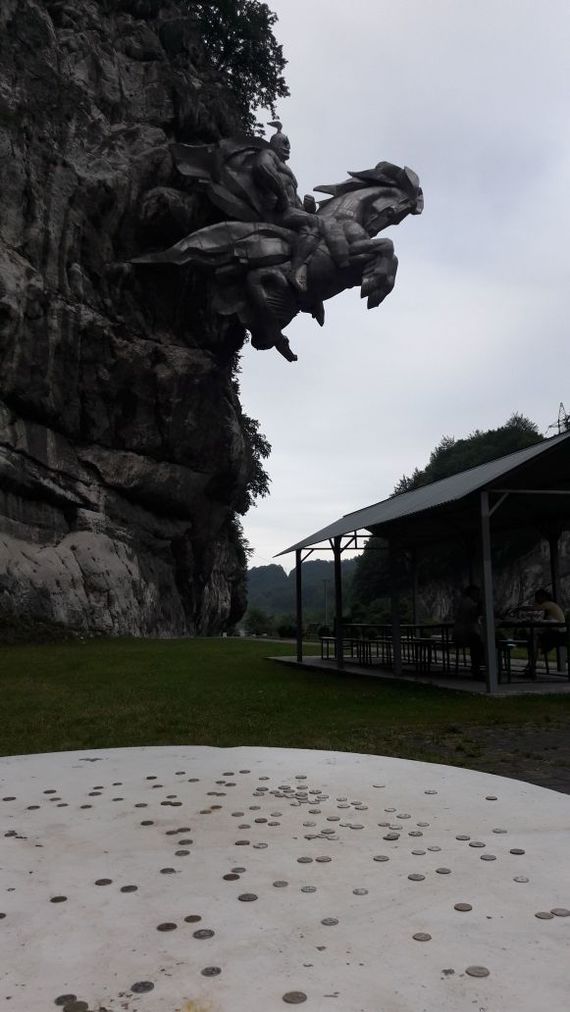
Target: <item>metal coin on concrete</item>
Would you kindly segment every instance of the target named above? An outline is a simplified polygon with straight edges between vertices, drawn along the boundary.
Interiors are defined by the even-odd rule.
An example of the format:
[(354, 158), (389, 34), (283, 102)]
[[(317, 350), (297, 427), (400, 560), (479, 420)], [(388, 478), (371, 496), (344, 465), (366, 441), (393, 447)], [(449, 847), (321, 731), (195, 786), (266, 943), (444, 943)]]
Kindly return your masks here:
[(414, 940), (425, 942), (429, 941), (433, 938), (429, 933), (421, 932), (417, 932), (412, 936)]
[(467, 967), (465, 971), (469, 976), (476, 977), (480, 977), (480, 978), (489, 976), (490, 971), (486, 967), (478, 965), (472, 965)]
[(301, 1004), (307, 1000), (307, 996), (304, 992), (296, 991), (284, 993), (282, 1000), (288, 1004)]

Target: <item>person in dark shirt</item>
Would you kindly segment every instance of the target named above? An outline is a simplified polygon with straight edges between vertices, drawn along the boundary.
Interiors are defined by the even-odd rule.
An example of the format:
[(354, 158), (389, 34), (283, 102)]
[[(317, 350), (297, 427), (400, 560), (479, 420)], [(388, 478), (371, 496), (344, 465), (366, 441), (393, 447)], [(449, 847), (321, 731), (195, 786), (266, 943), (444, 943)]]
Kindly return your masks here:
[(453, 635), (453, 640), (457, 647), (469, 647), (471, 659), (471, 670), (474, 678), (479, 679), (481, 675), (481, 669), (483, 658), (483, 644), (481, 626), (482, 605), (480, 589), (474, 585), (470, 585), (465, 588), (457, 605)]

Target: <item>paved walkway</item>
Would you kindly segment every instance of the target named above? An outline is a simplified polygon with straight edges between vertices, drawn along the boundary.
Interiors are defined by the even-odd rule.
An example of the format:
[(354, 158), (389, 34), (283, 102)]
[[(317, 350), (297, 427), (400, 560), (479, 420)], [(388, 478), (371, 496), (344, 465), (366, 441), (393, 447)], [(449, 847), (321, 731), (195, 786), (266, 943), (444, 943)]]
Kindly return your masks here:
[[(362, 666), (345, 661), (344, 672), (361, 676), (387, 680), (394, 680), (431, 685), (439, 688), (476, 694), (487, 694), (486, 683), (464, 676), (458, 677), (442, 673), (422, 674), (411, 671), (404, 671), (400, 676), (395, 676), (392, 671), (385, 670), (378, 666)], [(518, 680), (514, 678), (512, 682), (504, 682), (499, 685), (496, 696), (506, 697), (525, 695), (570, 695), (570, 681), (566, 676), (562, 677), (551, 676), (548, 678), (539, 676), (536, 682)], [(280, 663), (292, 665), (308, 669), (335, 671), (334, 662), (314, 655), (306, 655), (300, 664), (293, 655), (269, 658)]]

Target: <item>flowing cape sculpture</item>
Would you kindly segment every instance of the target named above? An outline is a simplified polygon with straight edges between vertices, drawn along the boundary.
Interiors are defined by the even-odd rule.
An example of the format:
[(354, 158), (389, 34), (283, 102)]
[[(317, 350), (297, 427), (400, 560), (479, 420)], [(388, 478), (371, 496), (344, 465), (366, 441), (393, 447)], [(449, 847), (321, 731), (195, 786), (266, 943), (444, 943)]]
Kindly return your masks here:
[(251, 334), (252, 345), (258, 349), (276, 348), (289, 361), (297, 360), (282, 329), (300, 312), (309, 313), (323, 326), (325, 300), (357, 284), (370, 309), (378, 306), (393, 288), (398, 263), (391, 240), (374, 238), (381, 230), (423, 210), (423, 196), (417, 175), (410, 169), (380, 161), (373, 169), (349, 173), (350, 178), (339, 184), (315, 187), (316, 191), (330, 195), (317, 204), (311, 195), (299, 200), (295, 176), (287, 165), (291, 148), (278, 120), (271, 124), (277, 131), (268, 142), (260, 138), (227, 139), (213, 145), (193, 146), (178, 144), (172, 149), (178, 172), (194, 180), (229, 220), (194, 231), (167, 250), (138, 257), (134, 263), (167, 263), (200, 267), (213, 274), (213, 310), (223, 315), (236, 315)]

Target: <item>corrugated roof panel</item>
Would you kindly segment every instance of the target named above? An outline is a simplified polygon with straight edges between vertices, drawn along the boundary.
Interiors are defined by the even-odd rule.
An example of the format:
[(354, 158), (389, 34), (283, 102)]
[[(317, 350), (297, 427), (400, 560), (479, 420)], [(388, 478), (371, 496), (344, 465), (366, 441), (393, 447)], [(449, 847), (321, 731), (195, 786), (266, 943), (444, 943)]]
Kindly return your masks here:
[(345, 515), (335, 522), (279, 553), (277, 557), (302, 548), (311, 547), (325, 540), (361, 529), (368, 529), (425, 511), (463, 498), (490, 485), (558, 444), (570, 439), (570, 431), (459, 473)]

